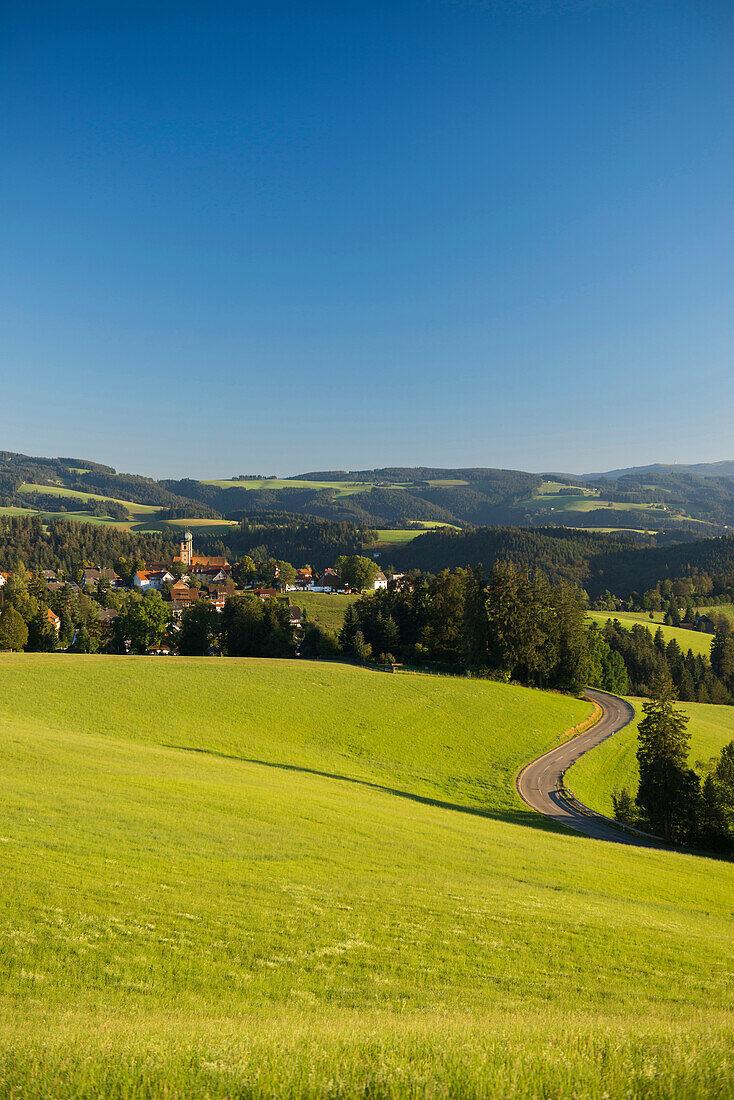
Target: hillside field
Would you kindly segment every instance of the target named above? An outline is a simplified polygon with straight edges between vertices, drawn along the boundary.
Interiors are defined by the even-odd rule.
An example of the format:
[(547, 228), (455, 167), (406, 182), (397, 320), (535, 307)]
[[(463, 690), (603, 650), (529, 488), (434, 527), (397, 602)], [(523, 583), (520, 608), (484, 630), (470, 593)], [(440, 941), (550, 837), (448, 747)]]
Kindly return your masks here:
[(523, 763), (560, 741), (591, 709), (581, 700), (501, 684), (448, 677), (388, 674), (323, 662), (20, 655), (0, 656), (0, 843), (4, 888), (0, 895), (0, 1095), (6, 1097), (422, 1097), (732, 1097), (732, 999), (734, 866), (706, 859), (595, 842), (559, 831), (518, 801), (513, 778)]
[(587, 618), (595, 622), (603, 629), (607, 621), (616, 618), (625, 629), (631, 630), (634, 625), (641, 625), (647, 628), (654, 637), (658, 629), (662, 630), (666, 643), (672, 640), (676, 640), (684, 653), (691, 649), (695, 655), (709, 655), (714, 638), (713, 635), (685, 628), (676, 628), (657, 621), (652, 621), (644, 614), (619, 612), (587, 612)]
[[(566, 774), (566, 784), (582, 803), (608, 816), (613, 816), (611, 795), (615, 788), (627, 787), (634, 796), (639, 782), (639, 771), (636, 757), (637, 745), (637, 719), (628, 726), (579, 759)], [(720, 752), (721, 748), (734, 738), (734, 707), (685, 702), (676, 705), (691, 718), (687, 728), (691, 738), (689, 760), (690, 766), (704, 765)], [(641, 700), (631, 699), (638, 715), (642, 717)]]
[(291, 602), (305, 611), (309, 621), (333, 633), (338, 633), (342, 626), (346, 610), (349, 605), (357, 601), (361, 597), (353, 594), (334, 594), (310, 592), (290, 592)]

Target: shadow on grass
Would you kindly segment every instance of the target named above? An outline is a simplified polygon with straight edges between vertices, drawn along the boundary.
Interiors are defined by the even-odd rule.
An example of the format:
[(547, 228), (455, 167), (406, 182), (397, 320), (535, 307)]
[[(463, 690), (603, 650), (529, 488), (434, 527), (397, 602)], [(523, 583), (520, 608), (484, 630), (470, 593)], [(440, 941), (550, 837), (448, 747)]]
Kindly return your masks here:
[(430, 807), (492, 820), (568, 835), (568, 831), (532, 809), (523, 807), (493, 810), (455, 803), (395, 788), (372, 781), (297, 765), (276, 762), (238, 756), (192, 746), (166, 745), (171, 749), (229, 760), (241, 763), (348, 783)]

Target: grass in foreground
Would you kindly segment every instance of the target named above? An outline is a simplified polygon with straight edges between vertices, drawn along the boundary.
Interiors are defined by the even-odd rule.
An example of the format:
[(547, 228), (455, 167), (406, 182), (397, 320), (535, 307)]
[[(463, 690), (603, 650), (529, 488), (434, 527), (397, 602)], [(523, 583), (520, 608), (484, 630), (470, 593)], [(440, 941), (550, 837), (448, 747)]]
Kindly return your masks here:
[[(627, 727), (578, 760), (566, 774), (566, 784), (584, 804), (608, 816), (613, 816), (611, 793), (616, 788), (626, 787), (635, 795), (639, 782), (639, 771), (636, 757), (638, 718)], [(680, 703), (676, 705), (690, 717), (688, 728), (691, 737), (690, 766), (705, 764), (718, 754), (723, 746), (734, 738), (734, 707), (692, 703)], [(642, 718), (641, 699), (632, 701), (638, 715)]]
[(391, 675), (320, 663), (19, 655), (0, 657), (0, 721), (4, 739), (0, 768), (0, 843), (4, 889), (0, 895), (0, 1095), (44, 1096), (595, 1097), (732, 1095), (730, 996), (734, 867), (685, 855), (608, 845), (556, 831), (518, 801), (512, 780), (519, 766), (554, 743), (590, 709), (578, 700), (503, 685), (448, 678)]

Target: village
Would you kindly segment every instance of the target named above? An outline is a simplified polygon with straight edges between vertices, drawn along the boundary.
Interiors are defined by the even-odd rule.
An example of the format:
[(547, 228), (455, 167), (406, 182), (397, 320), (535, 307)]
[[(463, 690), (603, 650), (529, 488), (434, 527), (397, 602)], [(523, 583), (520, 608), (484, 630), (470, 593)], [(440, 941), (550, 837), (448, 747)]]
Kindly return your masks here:
[[(367, 558), (344, 559), (342, 572), (352, 574), (347, 578), (332, 566), (317, 572), (309, 566), (294, 568), (289, 563), (272, 561), (258, 567), (252, 562), (249, 575), (222, 556), (208, 556), (195, 553), (192, 533), (186, 530), (181, 540), (178, 554), (169, 560), (151, 560), (132, 570), (127, 578), (110, 567), (82, 566), (73, 578), (51, 569), (25, 577), (10, 573), (0, 573), (0, 610), (8, 593), (26, 585), (30, 599), (35, 601), (26, 617), (28, 630), (39, 617), (47, 634), (44, 648), (85, 649), (79, 640), (89, 634), (94, 641), (92, 651), (106, 649), (112, 640), (127, 597), (155, 595), (155, 602), (165, 612), (168, 625), (164, 636), (146, 649), (150, 654), (167, 655), (176, 651), (176, 642), (184, 612), (202, 604), (222, 614), (228, 599), (239, 596), (255, 597), (262, 602), (275, 601), (287, 610), (296, 652), (303, 635), (303, 610), (295, 601), (298, 593), (314, 593), (337, 596), (360, 594), (387, 589), (389, 577)], [(65, 609), (71, 610), (74, 604), (77, 610), (74, 619), (84, 618), (84, 633), (76, 623), (70, 638), (64, 628)], [(266, 574), (268, 583), (262, 583), (262, 573)], [(124, 650), (131, 652), (129, 639)]]

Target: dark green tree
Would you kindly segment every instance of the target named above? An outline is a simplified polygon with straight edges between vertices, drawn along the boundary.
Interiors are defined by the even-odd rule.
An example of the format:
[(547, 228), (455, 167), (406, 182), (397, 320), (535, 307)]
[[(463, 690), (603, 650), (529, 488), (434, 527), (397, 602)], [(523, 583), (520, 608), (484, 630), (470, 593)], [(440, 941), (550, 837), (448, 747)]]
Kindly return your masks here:
[(121, 639), (129, 643), (131, 652), (135, 654), (144, 654), (151, 648), (160, 645), (169, 621), (169, 613), (157, 591), (149, 591), (141, 598), (136, 593), (129, 596), (120, 615), (115, 622), (114, 632), (116, 636), (118, 651), (124, 652), (124, 645), (121, 649), (119, 645)]
[(56, 649), (58, 642), (58, 637), (55, 627), (49, 620), (47, 608), (42, 607), (31, 621), (28, 627), (28, 636), (27, 647), (33, 652), (50, 652)]
[(10, 602), (4, 604), (0, 616), (0, 650), (22, 651), (28, 640), (28, 629), (22, 616)]
[(361, 592), (371, 587), (380, 570), (378, 565), (370, 559), (361, 555), (339, 555), (335, 561), (335, 570), (346, 586), (356, 592)]
[(219, 625), (219, 615), (215, 607), (207, 600), (202, 599), (185, 609), (182, 614), (178, 643), (179, 654), (187, 656), (203, 656), (208, 655), (218, 635)]
[(668, 841), (679, 839), (687, 834), (695, 809), (697, 776), (687, 769), (689, 735), (686, 731), (689, 718), (674, 706), (677, 696), (671, 677), (667, 671), (655, 678), (652, 698), (643, 703), (644, 719), (639, 723), (637, 757), (639, 766), (640, 778), (636, 800), (648, 828)]

